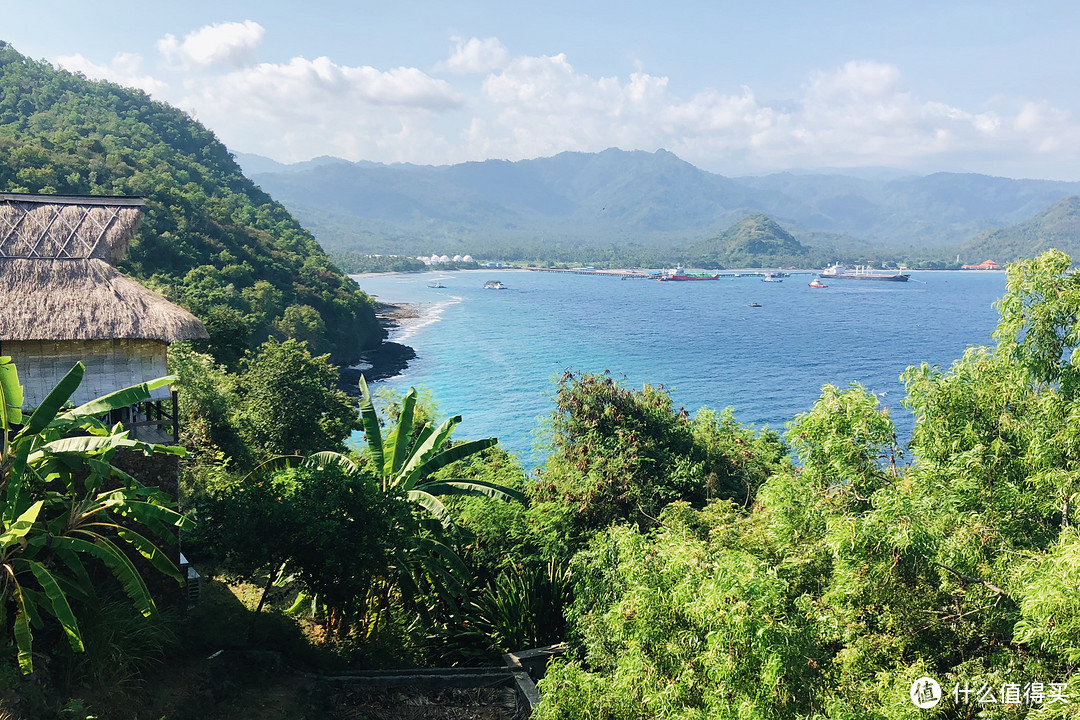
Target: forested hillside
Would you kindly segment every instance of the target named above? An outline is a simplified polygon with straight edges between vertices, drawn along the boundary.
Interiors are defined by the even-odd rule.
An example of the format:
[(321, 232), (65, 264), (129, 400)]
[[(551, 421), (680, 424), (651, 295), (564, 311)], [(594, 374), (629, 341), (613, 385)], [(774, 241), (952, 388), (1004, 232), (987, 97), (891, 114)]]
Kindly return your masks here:
[(354, 362), (362, 349), (378, 343), (382, 337), (370, 299), (333, 265), (316, 241), (284, 208), (246, 178), (228, 151), (211, 132), (178, 109), (153, 101), (140, 91), (87, 79), (26, 58), (0, 41), (0, 189), (11, 192), (143, 196), (146, 200), (142, 224), (122, 270), (160, 291), (201, 318), (211, 332), (210, 351), (232, 367), (244, 352), (271, 337), (307, 340), (313, 353), (330, 352), (336, 363)]
[(1061, 200), (1046, 208), (1027, 221), (998, 230), (983, 233), (971, 240), (963, 249), (964, 256), (974, 263), (990, 257), (1000, 263), (1010, 262), (1019, 258), (1035, 256), (1049, 249), (1058, 249), (1075, 258), (1080, 256), (1080, 195), (1074, 195)]
[(320, 158), (288, 167), (253, 156), (242, 157), (258, 183), (277, 197), (313, 231), (329, 252), (394, 253), (407, 255), (464, 254), (510, 260), (604, 262), (609, 256), (624, 264), (639, 264), (712, 238), (749, 213), (763, 213), (828, 259), (934, 261), (954, 256), (959, 245), (976, 234), (1022, 221), (1049, 204), (1080, 191), (1080, 183), (1011, 179), (972, 174), (941, 173), (919, 176), (884, 170), (859, 177), (838, 172), (731, 178), (697, 169), (666, 150), (653, 153), (609, 149), (599, 153), (564, 152), (552, 157), (517, 161), (492, 160), (448, 166), (385, 165)]
[(792, 266), (807, 265), (811, 252), (771, 218), (761, 213), (754, 213), (742, 219), (717, 236), (694, 248), (693, 254), (701, 258), (702, 267), (766, 267), (771, 265)]

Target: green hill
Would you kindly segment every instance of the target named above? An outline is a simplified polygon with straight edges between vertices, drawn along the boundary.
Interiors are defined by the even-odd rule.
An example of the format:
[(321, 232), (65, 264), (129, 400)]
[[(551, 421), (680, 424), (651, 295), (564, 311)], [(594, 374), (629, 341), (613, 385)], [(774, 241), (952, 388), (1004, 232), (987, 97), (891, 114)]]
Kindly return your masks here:
[(285, 208), (247, 179), (225, 146), (213, 134), (182, 111), (151, 99), (143, 92), (85, 78), (27, 58), (0, 41), (0, 190), (15, 192), (141, 196), (146, 199), (142, 225), (122, 269), (200, 316), (211, 332), (210, 348), (220, 360), (232, 364), (246, 350), (272, 335), (307, 340), (314, 353), (329, 352), (336, 363), (354, 363), (362, 350), (378, 344), (384, 336), (375, 319), (372, 301), (332, 264), (316, 241)]
[(242, 158), (255, 180), (295, 213), (331, 253), (466, 254), (493, 259), (606, 262), (645, 263), (714, 236), (749, 213), (764, 213), (798, 234), (803, 243), (825, 259), (952, 259), (959, 244), (977, 233), (1001, 228), (1025, 219), (1052, 202), (1080, 192), (1080, 182), (1011, 179), (970, 174), (942, 173), (924, 176), (882, 171), (859, 175), (782, 173), (759, 177), (730, 178), (701, 170), (666, 151), (647, 152), (610, 149), (597, 153), (563, 152), (551, 157), (515, 161), (491, 160), (436, 167), (400, 164), (354, 163), (326, 158), (285, 166), (253, 155)]
[(965, 261), (974, 263), (990, 257), (1000, 263), (1008, 262), (1021, 258), (1032, 258), (1051, 248), (1059, 249), (1074, 258), (1080, 258), (1080, 194), (1065, 198), (1049, 206), (1027, 221), (1008, 227), (982, 233), (963, 246), (962, 251)]
[(761, 213), (754, 213), (743, 218), (715, 237), (691, 248), (690, 255), (699, 259), (697, 263), (707, 267), (765, 267), (777, 265), (786, 266), (805, 264), (809, 259), (810, 251), (771, 218)]

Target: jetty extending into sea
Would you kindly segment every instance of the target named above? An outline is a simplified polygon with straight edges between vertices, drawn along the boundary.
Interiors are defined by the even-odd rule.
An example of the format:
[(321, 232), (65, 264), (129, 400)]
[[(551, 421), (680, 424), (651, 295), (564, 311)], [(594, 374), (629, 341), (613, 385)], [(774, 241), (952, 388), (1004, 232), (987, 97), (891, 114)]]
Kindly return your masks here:
[[(523, 269), (536, 272), (565, 273), (584, 275), (597, 275), (627, 279), (657, 279), (664, 271), (653, 271), (622, 269), (565, 268), (552, 268), (527, 266)], [(753, 270), (737, 270), (717, 273), (721, 278), (758, 277), (772, 276), (781, 273), (785, 275), (794, 274), (816, 274), (811, 271), (789, 271), (757, 269)]]

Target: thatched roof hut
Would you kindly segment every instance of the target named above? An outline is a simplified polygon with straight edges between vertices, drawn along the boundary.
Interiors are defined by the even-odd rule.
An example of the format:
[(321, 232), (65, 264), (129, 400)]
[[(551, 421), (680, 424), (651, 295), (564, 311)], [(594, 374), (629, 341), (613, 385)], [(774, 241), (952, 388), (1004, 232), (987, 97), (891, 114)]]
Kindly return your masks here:
[(196, 317), (123, 275), (110, 265), (98, 259), (48, 260), (0, 258), (0, 343), (15, 340), (72, 340), (149, 339), (167, 342), (208, 337), (206, 329)]
[(75, 361), (82, 359), (88, 370), (75, 400), (86, 400), (125, 386), (165, 375), (165, 348), (172, 341), (209, 337), (198, 318), (118, 272), (112, 264), (123, 259), (139, 225), (142, 198), (56, 196), (0, 193), (0, 353), (12, 356), (18, 365), (28, 405), (38, 403)]
[(126, 256), (130, 243), (138, 228), (143, 198), (125, 197), (69, 196), (0, 193), (0, 258), (32, 258), (49, 259), (60, 258), (99, 259), (114, 265)]

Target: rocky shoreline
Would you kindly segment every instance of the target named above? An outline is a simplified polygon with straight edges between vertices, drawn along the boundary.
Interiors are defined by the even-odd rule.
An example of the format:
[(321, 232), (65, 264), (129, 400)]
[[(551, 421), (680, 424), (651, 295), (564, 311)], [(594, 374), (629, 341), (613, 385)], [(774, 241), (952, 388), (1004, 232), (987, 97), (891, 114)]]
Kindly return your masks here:
[[(369, 383), (394, 377), (401, 374), (416, 356), (415, 350), (407, 345), (383, 340), (377, 347), (361, 353), (360, 362), (357, 366), (340, 368), (340, 387), (351, 395), (359, 394), (358, 385), (361, 375)], [(421, 311), (418, 305), (404, 303), (400, 304), (379, 302), (376, 305), (376, 316), (384, 330), (388, 332), (398, 326), (402, 320), (421, 318)]]

